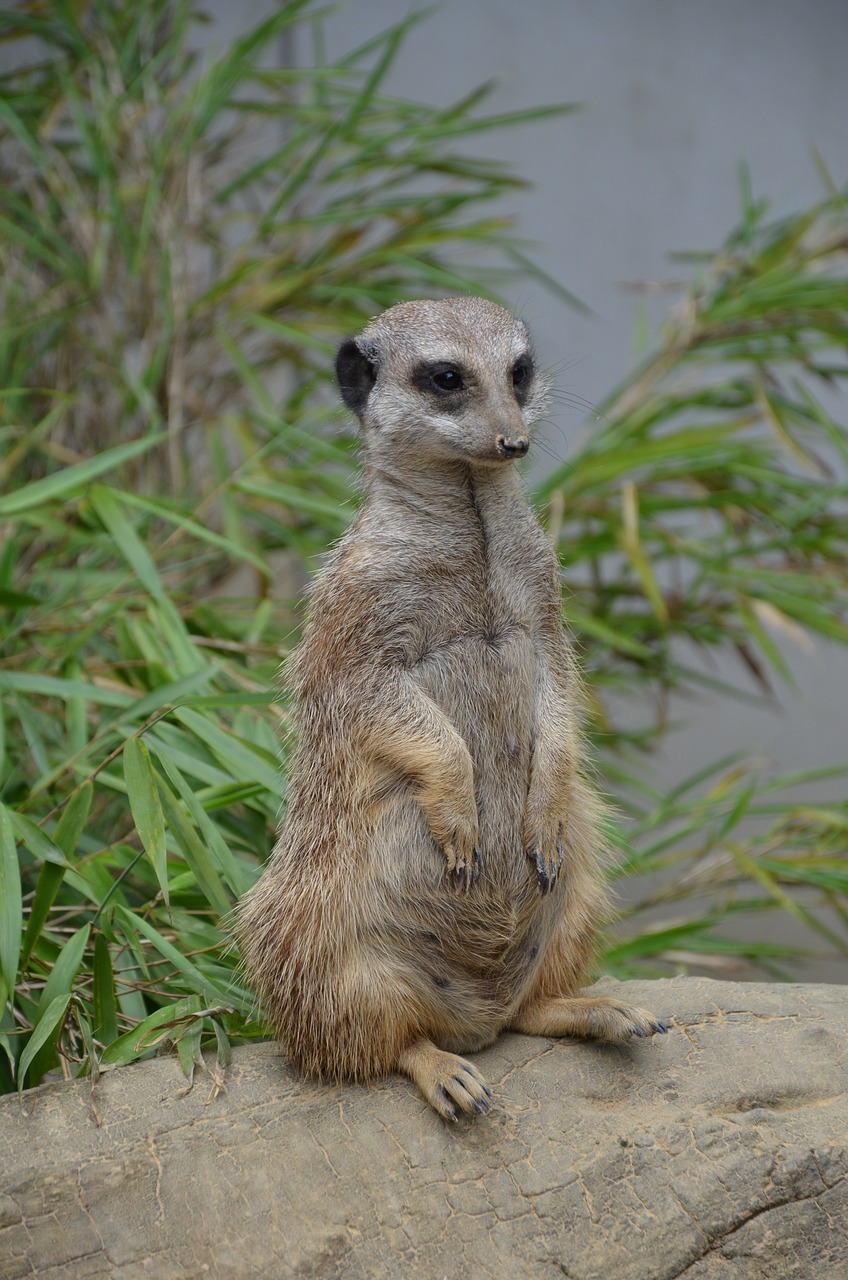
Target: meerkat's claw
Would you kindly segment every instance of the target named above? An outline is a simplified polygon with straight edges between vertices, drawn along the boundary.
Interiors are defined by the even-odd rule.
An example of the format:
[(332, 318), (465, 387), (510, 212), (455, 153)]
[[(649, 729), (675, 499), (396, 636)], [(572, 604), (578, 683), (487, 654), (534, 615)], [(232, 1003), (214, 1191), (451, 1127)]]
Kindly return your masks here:
[(649, 1038), (656, 1034), (666, 1035), (671, 1023), (643, 1009), (622, 1004), (612, 1000), (599, 1001), (595, 1007), (599, 1018), (599, 1030), (589, 1030), (588, 1034), (610, 1041), (624, 1042), (632, 1037)]
[(534, 1035), (587, 1037), (613, 1043), (626, 1043), (634, 1037), (645, 1038), (658, 1034), (665, 1034), (669, 1029), (670, 1023), (643, 1009), (628, 1005), (608, 997), (542, 997), (530, 1003), (520, 1010), (510, 1025), (511, 1030)]
[(537, 879), (540, 891), (544, 895), (550, 891), (551, 885), (551, 879), (549, 869), (547, 863), (537, 848), (532, 854), (536, 869)]
[(482, 858), (479, 850), (476, 846), (473, 850), (471, 863), (467, 866), (467, 888), (473, 887), (479, 880), (482, 872)]
[[(625, 1006), (620, 1008), (620, 1012), (631, 1019), (629, 1027), (625, 1024), (623, 1031), (624, 1036), (628, 1034), (641, 1038), (647, 1038), (657, 1034), (666, 1034), (669, 1030), (671, 1025), (669, 1021), (658, 1018), (641, 1009), (629, 1009)], [(611, 1038), (621, 1038), (621, 1036)]]
[(406, 1049), (400, 1056), (399, 1067), (413, 1079), (427, 1100), (444, 1119), (456, 1122), (459, 1110), (470, 1116), (487, 1114), (492, 1104), (492, 1094), (485, 1080), (473, 1064), (457, 1055), (440, 1050), (430, 1042), (422, 1040)]
[(467, 892), (470, 886), (470, 869), (466, 864), (462, 864), (455, 867), (451, 874), (456, 885), (462, 890)]
[(529, 854), (535, 866), (538, 884), (540, 891), (543, 896), (552, 891), (556, 884), (559, 868), (557, 862), (546, 859), (537, 846)]
[(527, 856), (534, 865), (539, 889), (543, 896), (552, 892), (556, 885), (564, 860), (564, 845), (563, 840), (564, 826), (561, 821), (557, 826), (555, 836), (553, 829), (538, 834), (532, 833), (527, 848)]
[(449, 855), (448, 860), (448, 868), (456, 884), (467, 892), (478, 882), (482, 871), (482, 858), (478, 848), (474, 848), (470, 861), (466, 861), (461, 858), (457, 857), (453, 846), (448, 846)]

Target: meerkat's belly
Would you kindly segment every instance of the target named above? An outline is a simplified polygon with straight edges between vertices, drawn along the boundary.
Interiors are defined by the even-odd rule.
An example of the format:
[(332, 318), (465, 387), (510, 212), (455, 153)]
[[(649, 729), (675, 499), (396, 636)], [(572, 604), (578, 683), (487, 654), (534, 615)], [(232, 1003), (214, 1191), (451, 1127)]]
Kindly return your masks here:
[(471, 635), (452, 639), (421, 659), (410, 672), (422, 688), (440, 707), (468, 745), (474, 765), (476, 801), (480, 827), (481, 879), (467, 894), (450, 882), (442, 854), (411, 791), (383, 811), (376, 833), (375, 861), (386, 869), (381, 898), (388, 908), (374, 924), (374, 942), (380, 952), (390, 951), (417, 992), (417, 1002), (438, 1012), (440, 1044), (467, 1052), (493, 1039), (527, 986), (544, 953), (553, 924), (552, 904), (539, 895), (524, 846), (524, 814), (528, 791), (533, 731), (536, 661), (532, 638), (515, 626), (496, 635)]

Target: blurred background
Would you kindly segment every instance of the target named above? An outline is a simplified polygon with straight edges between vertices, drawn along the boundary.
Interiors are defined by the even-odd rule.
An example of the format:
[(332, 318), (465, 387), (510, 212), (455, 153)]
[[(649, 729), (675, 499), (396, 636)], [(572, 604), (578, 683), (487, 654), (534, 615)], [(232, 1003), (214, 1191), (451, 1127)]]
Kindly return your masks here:
[(468, 290), (500, 297), (528, 322), (556, 390), (550, 419), (540, 426), (527, 482), (564, 566), (565, 612), (587, 666), (590, 730), (604, 787), (618, 804), (616, 889), (622, 918), (603, 933), (600, 968), (624, 976), (692, 972), (735, 978), (848, 980), (848, 678), (848, 485), (848, 211), (848, 25), (842, 3), (530, 0), (522, 6), (458, 0), (434, 9), (375, 0), (323, 10), (314, 2), (186, 5), (168, 0), (63, 5), (37, 0), (0, 9), (0, 691), (0, 871), (11, 888), (0, 914), (0, 979), (7, 1001), (0, 1037), (5, 1083), (129, 1060), (173, 1040), (188, 1072), (202, 1045), (262, 1034), (225, 929), (229, 911), (269, 853), (284, 796), (288, 711), (276, 673), (301, 631), (307, 580), (358, 504), (355, 437), (329, 378), (337, 341), (401, 298)]

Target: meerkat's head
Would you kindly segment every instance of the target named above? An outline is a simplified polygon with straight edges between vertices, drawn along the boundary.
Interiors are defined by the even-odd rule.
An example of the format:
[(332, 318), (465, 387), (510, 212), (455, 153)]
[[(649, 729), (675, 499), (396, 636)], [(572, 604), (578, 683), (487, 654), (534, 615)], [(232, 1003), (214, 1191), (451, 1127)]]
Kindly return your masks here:
[(426, 300), (398, 304), (374, 319), (360, 335), (345, 342), (337, 353), (336, 372), (344, 403), (360, 418), (369, 450), (408, 455), (410, 461), (438, 458), (481, 465), (502, 465), (528, 452), (530, 426), (546, 408), (547, 388), (537, 371), (527, 328), (497, 304), (474, 296)]

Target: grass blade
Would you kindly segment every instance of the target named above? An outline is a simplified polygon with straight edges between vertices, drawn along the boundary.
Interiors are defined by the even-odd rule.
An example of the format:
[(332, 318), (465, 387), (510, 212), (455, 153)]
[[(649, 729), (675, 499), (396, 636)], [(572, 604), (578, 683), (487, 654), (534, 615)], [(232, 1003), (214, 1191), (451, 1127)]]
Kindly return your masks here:
[(165, 821), (157, 787), (157, 781), (146, 745), (136, 737), (127, 740), (123, 751), (124, 775), (130, 807), (140, 840), (152, 864), (165, 902), (166, 910), (170, 911)]
[(71, 998), (70, 992), (55, 998), (43, 1011), (43, 1015), (28, 1041), (21, 1054), (17, 1069), (19, 1094), (24, 1089), (27, 1075), (32, 1067), (32, 1077), (29, 1085), (38, 1084), (40, 1077), (37, 1066), (32, 1066), (37, 1058), (49, 1061), (53, 1059), (59, 1035)]
[(14, 991), (21, 948), (21, 938), (23, 915), (21, 884), (14, 829), (5, 806), (0, 802), (0, 977), (4, 991), (3, 1006)]
[(93, 1004), (94, 1013), (93, 1034), (100, 1044), (107, 1046), (118, 1038), (118, 1010), (113, 969), (108, 941), (102, 933), (98, 933), (94, 942), (93, 976), (94, 983)]
[(163, 439), (163, 434), (158, 434), (109, 449), (84, 462), (67, 467), (41, 480), (34, 481), (15, 492), (0, 498), (0, 520), (11, 517), (60, 499), (66, 501), (77, 494), (95, 478), (106, 473), (147, 452)]
[(214, 981), (206, 976), (171, 943), (166, 940), (157, 930), (141, 917), (120, 906), (116, 910), (122, 921), (130, 924), (133, 929), (148, 939), (160, 954), (167, 960), (183, 975), (193, 992), (211, 1004), (225, 1004), (229, 1003), (226, 991), (218, 987)]

